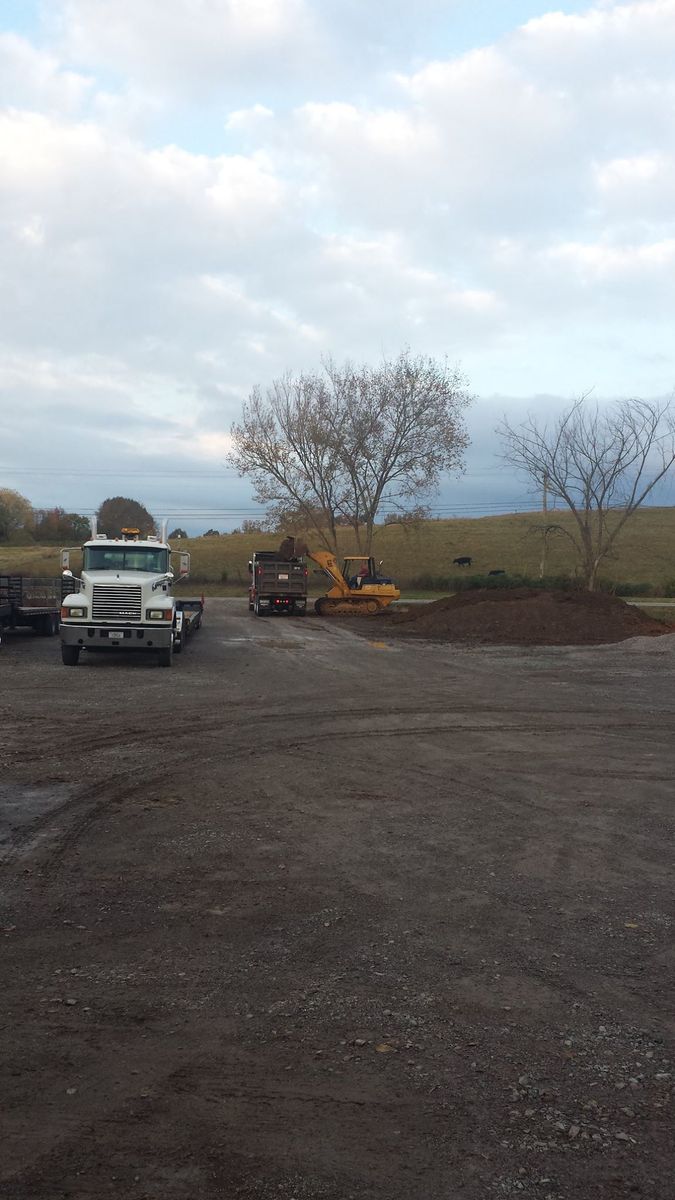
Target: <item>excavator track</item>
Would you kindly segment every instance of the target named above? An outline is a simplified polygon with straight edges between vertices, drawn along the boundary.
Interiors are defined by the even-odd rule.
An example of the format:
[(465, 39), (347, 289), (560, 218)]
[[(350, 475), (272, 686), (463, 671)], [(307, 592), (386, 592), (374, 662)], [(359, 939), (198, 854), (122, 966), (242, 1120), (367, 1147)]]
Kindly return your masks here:
[(315, 603), (315, 611), (319, 616), (330, 617), (338, 616), (359, 617), (371, 616), (383, 611), (386, 606), (374, 598), (366, 599), (343, 600), (321, 597)]

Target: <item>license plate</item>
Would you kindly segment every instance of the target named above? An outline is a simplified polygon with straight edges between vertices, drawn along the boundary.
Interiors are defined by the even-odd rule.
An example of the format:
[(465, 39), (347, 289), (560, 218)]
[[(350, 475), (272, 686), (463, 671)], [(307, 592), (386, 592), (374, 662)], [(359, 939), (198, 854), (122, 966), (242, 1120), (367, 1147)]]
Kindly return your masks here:
[(289, 578), (289, 575), (280, 573), (278, 576), (279, 581), (280, 580), (286, 580), (286, 582)]
[(111, 639), (124, 639), (124, 631), (108, 631), (107, 636)]

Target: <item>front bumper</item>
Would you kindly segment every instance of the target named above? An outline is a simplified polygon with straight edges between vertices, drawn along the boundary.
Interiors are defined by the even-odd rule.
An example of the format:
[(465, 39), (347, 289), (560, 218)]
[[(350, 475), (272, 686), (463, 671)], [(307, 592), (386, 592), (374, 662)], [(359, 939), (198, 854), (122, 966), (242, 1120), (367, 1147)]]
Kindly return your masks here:
[[(59, 629), (61, 640), (64, 645), (101, 650), (106, 648), (131, 650), (154, 649), (171, 647), (173, 638), (173, 626), (168, 622), (160, 626), (147, 624), (130, 626), (122, 624), (118, 625), (101, 625), (82, 622), (80, 623), (61, 623)], [(117, 636), (111, 637), (111, 632)]]

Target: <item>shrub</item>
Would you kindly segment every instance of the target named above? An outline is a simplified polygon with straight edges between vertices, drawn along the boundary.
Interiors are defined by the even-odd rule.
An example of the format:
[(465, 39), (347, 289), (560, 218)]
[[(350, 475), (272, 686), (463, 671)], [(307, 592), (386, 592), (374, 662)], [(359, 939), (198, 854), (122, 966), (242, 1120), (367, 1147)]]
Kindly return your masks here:
[(598, 583), (598, 590), (603, 592), (617, 595), (630, 597), (637, 596), (644, 596), (652, 594), (654, 590), (652, 584), (643, 582), (641, 583), (626, 581), (616, 581), (601, 579)]
[(412, 589), (426, 591), (442, 591), (457, 590), (454, 586), (453, 581), (450, 577), (442, 576), (436, 576), (429, 573), (423, 573), (410, 579), (409, 587)]

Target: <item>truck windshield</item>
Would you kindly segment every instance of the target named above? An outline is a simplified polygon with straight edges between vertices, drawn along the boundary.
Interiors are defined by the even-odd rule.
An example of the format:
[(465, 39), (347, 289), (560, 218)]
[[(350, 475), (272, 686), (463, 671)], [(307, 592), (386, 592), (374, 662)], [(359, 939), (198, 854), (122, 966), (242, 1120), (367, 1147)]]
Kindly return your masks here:
[(166, 573), (168, 569), (168, 550), (151, 547), (140, 547), (128, 544), (113, 547), (103, 546), (85, 547), (83, 569), (88, 570), (140, 571), (152, 573)]

